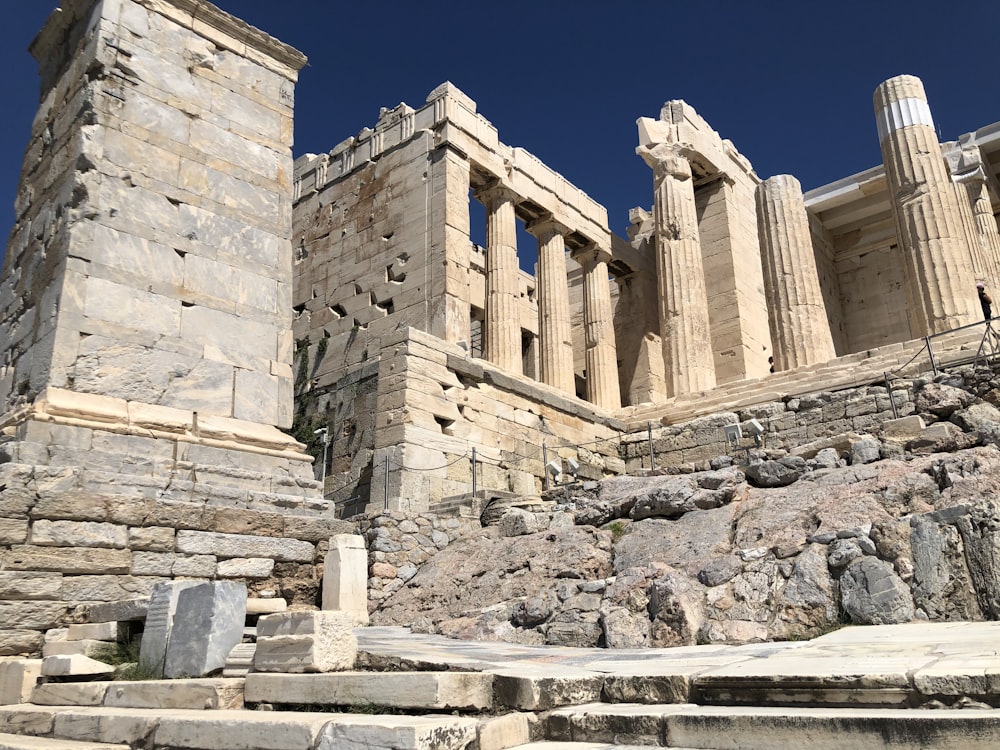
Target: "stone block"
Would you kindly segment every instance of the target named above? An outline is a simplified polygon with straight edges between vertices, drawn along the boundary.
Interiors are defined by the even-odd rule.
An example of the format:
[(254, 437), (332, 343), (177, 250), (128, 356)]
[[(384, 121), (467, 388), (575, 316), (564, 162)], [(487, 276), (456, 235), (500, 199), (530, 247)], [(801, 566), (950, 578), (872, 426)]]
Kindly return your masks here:
[(72, 654), (70, 655), (55, 655), (44, 658), (41, 669), (41, 675), (53, 677), (58, 676), (71, 676), (76, 677), (87, 676), (108, 675), (114, 673), (114, 667), (104, 663), (80, 654)]
[(91, 639), (103, 641), (117, 641), (119, 633), (118, 621), (108, 621), (106, 622), (98, 622), (83, 624), (72, 624), (68, 626), (67, 639), (68, 641)]
[(0, 518), (0, 545), (6, 546), (16, 544), (22, 544), (27, 541), (28, 531), (28, 521), (18, 519)]
[(476, 738), (476, 720), (467, 718), (434, 716), (425, 717), (340, 715), (324, 727), (316, 745), (316, 750), (344, 750), (348, 748), (392, 748), (396, 750), (464, 750), (472, 745)]
[(478, 743), (479, 750), (502, 750), (530, 743), (530, 727), (528, 715), (523, 713), (510, 713), (502, 716), (491, 717), (480, 720), (477, 727)]
[(128, 683), (116, 682), (109, 684), (103, 705), (111, 707), (165, 709), (223, 710), (243, 708), (243, 679), (190, 679), (188, 680), (148, 681)]
[(59, 655), (70, 655), (79, 654), (94, 658), (99, 658), (102, 652), (110, 645), (105, 641), (87, 639), (70, 641), (66, 640), (55, 640), (47, 642), (44, 646), (42, 652), (43, 657)]
[(10, 705), (27, 702), (41, 672), (42, 660), (38, 659), (12, 659), (0, 661), (0, 705)]
[(33, 523), (31, 529), (31, 544), (43, 546), (68, 546), (122, 549), (127, 546), (128, 532), (126, 527), (107, 523), (48, 520), (40, 519)]
[[(290, 750), (294, 748), (315, 748), (318, 733), (331, 719), (330, 715), (304, 712), (288, 713), (245, 711), (212, 712), (202, 712), (203, 716), (193, 717), (190, 712), (160, 714), (152, 738), (152, 746), (158, 748), (187, 748), (203, 750), (214, 748), (234, 748), (260, 750)], [(344, 744), (339, 750), (345, 750), (351, 746)]]
[(342, 671), (352, 669), (357, 657), (357, 640), (353, 633), (353, 618), (343, 612), (322, 611), (318, 612), (289, 612), (262, 616), (258, 622), (257, 649), (254, 660), (255, 671), (297, 673)]
[(178, 594), (166, 648), (163, 672), (166, 678), (205, 676), (224, 667), (226, 658), (233, 647), (241, 641), (246, 614), (246, 585), (236, 582), (223, 581), (199, 584), (182, 589)]
[(218, 562), (216, 575), (220, 578), (266, 578), (270, 576), (274, 568), (275, 563), (273, 559), (267, 558), (234, 558)]
[(142, 527), (128, 529), (128, 548), (134, 551), (167, 552), (173, 551), (175, 530), (168, 527)]
[(315, 546), (308, 542), (289, 539), (182, 530), (177, 532), (176, 543), (176, 551), (191, 554), (207, 554), (222, 558), (255, 557), (259, 558), (268, 557), (280, 562), (312, 562), (315, 554)]
[(92, 604), (89, 609), (89, 618), (96, 621), (110, 621), (121, 622), (145, 620), (147, 616), (150, 598), (148, 596), (143, 598), (129, 599), (96, 604)]
[(247, 615), (259, 615), (281, 613), (287, 611), (287, 601), (283, 598), (262, 598), (250, 597), (247, 601)]
[(883, 437), (886, 442), (903, 444), (919, 436), (921, 432), (926, 426), (923, 419), (918, 415), (910, 415), (912, 416), (903, 417), (896, 419), (888, 420), (883, 423)]
[(27, 571), (20, 572), (0, 572), (0, 600), (9, 599), (13, 600), (50, 599), (57, 599), (63, 576), (59, 573), (39, 573)]
[(30, 696), (31, 703), (38, 705), (67, 706), (98, 706), (102, 705), (109, 682), (46, 682), (35, 687)]
[(258, 672), (247, 675), (245, 689), (246, 701), (251, 702), (343, 706), (384, 705), (396, 708), (436, 710), (483, 710), (492, 708), (493, 678), (491, 674), (452, 672), (342, 672), (321, 675), (283, 674), (266, 674)]
[(162, 675), (165, 662), (166, 653), (178, 597), (183, 590), (198, 585), (196, 581), (175, 581), (167, 583), (160, 583), (155, 586), (148, 601), (145, 626), (140, 646), (139, 665), (155, 674)]
[(43, 644), (43, 637), (41, 633), (35, 630), (15, 629), (0, 629), (0, 656), (33, 656), (39, 653)]
[(369, 622), (367, 604), (368, 559), (363, 538), (359, 535), (347, 534), (338, 534), (330, 539), (330, 547), (324, 562), (322, 605), (323, 609), (347, 612), (356, 624), (365, 625)]
[(8, 570), (49, 571), (80, 575), (93, 574), (128, 574), (131, 567), (131, 551), (125, 550), (90, 548), (84, 556), (77, 549), (65, 547), (47, 547), (27, 545), (14, 545), (5, 557), (5, 566)]

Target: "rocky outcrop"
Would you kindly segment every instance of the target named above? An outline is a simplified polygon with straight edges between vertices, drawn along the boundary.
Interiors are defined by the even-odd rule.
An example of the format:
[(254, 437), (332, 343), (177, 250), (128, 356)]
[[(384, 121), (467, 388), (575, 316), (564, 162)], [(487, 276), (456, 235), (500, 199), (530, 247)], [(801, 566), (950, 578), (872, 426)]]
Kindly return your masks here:
[(880, 624), (916, 621), (1000, 618), (1000, 410), (943, 380), (918, 384), (914, 399), (921, 412), (900, 429), (826, 437), (793, 451), (751, 451), (752, 464), (738, 469), (727, 456), (711, 461), (712, 469), (591, 482), (561, 493), (549, 513), (507, 512), (491, 527), (454, 541), (418, 568), (416, 575), (372, 612), (373, 623), (415, 624), (422, 629), (466, 638), (620, 648), (675, 646), (700, 642), (741, 642), (811, 637), (844, 624)]

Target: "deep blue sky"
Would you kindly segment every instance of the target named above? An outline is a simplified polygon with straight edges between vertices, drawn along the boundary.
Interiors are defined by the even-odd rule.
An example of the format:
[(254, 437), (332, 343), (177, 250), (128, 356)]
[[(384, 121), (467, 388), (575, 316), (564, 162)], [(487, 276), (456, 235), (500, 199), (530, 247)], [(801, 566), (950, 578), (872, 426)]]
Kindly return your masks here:
[[(634, 153), (637, 117), (657, 115), (664, 100), (683, 97), (750, 160), (760, 176), (794, 173), (808, 190), (880, 162), (871, 98), (873, 90), (883, 79), (906, 72), (923, 78), (939, 133), (945, 141), (1000, 119), (1000, 0), (967, 0), (952, 4), (920, 0), (809, 2), (798, 0), (669, 1), (511, 0), (503, 3), (395, 0), (344, 3), (327, 0), (220, 0), (217, 4), (309, 55), (297, 91), (295, 154), (324, 151), (376, 120), (379, 108), (405, 102), (418, 107), (436, 84), (449, 79), (477, 101), (479, 111), (498, 128), (502, 142), (528, 149), (608, 208), (611, 229), (624, 235), (629, 207), (651, 204), (651, 172)], [(0, 230), (5, 238), (13, 219), (12, 201), (38, 95), (36, 65), (25, 50), (57, 0), (7, 0), (0, 36), (5, 112), (0, 143)]]

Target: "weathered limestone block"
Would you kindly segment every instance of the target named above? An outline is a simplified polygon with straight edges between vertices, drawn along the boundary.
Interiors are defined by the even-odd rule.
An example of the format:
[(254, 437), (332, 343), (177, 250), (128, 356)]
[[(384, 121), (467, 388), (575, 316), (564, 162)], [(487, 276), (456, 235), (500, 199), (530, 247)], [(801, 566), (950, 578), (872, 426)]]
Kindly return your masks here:
[(37, 600), (54, 599), (58, 597), (63, 578), (60, 573), (48, 573), (23, 571), (21, 572), (0, 572), (0, 600)]
[(83, 624), (73, 624), (69, 625), (67, 635), (67, 640), (84, 640), (89, 639), (105, 641), (113, 641), (117, 640), (119, 632), (118, 622), (110, 621), (108, 622), (98, 622)]
[(43, 643), (43, 634), (36, 630), (8, 629), (0, 629), (0, 656), (18, 656), (37, 655), (41, 650)]
[(180, 590), (171, 624), (164, 660), (163, 675), (168, 678), (205, 676), (224, 667), (226, 658), (233, 647), (241, 641), (246, 615), (246, 586), (242, 583), (222, 581), (200, 584)]
[(128, 574), (131, 567), (131, 551), (125, 550), (90, 548), (85, 556), (75, 549), (64, 547), (45, 547), (26, 545), (15, 545), (4, 556), (5, 567), (9, 570), (40, 571), (49, 571), (80, 575), (93, 574)]
[(270, 576), (275, 566), (275, 560), (268, 558), (234, 558), (218, 562), (216, 575), (221, 578), (266, 578)]
[(346, 612), (356, 624), (365, 626), (368, 622), (367, 586), (368, 574), (368, 556), (363, 537), (353, 534), (338, 534), (330, 539), (330, 547), (324, 561), (322, 604), (323, 610), (334, 610)]
[(90, 658), (80, 654), (58, 655), (46, 657), (42, 660), (41, 675), (46, 676), (87, 676), (106, 675), (114, 672), (114, 667)]
[(471, 718), (451, 717), (443, 720), (441, 716), (427, 717), (395, 716), (382, 717), (347, 715), (335, 722), (331, 722), (323, 729), (316, 746), (317, 750), (338, 750), (352, 746), (367, 747), (405, 748), (409, 750), (463, 750), (475, 742), (477, 721)]
[(150, 670), (155, 674), (163, 674), (167, 649), (173, 625), (173, 618), (176, 610), (178, 597), (184, 589), (199, 585), (197, 581), (178, 581), (166, 583), (159, 583), (153, 588), (149, 601), (145, 621), (145, 626), (140, 648), (139, 663), (144, 669)]
[(852, 561), (840, 576), (839, 582), (842, 606), (854, 623), (861, 624), (888, 624), (909, 622), (914, 616), (914, 603), (909, 588), (894, 571), (892, 565), (874, 557), (864, 556)]
[(315, 546), (310, 543), (293, 539), (238, 535), (196, 531), (180, 530), (176, 536), (176, 550), (181, 553), (214, 555), (220, 558), (266, 557), (281, 562), (312, 562), (315, 555)]
[(338, 672), (325, 675), (287, 675), (254, 673), (247, 675), (245, 690), (246, 700), (253, 703), (326, 705), (331, 706), (376, 704), (408, 709), (445, 710), (483, 710), (493, 708), (493, 675), (483, 673), (431, 672), (382, 673), (358, 672)]
[(33, 523), (31, 529), (31, 543), (37, 545), (92, 547), (122, 549), (127, 546), (127, 527), (104, 523), (38, 520)]
[(345, 671), (353, 668), (357, 655), (357, 640), (353, 633), (353, 619), (347, 612), (327, 611), (313, 612), (289, 612), (262, 616), (258, 622), (257, 631), (257, 649), (254, 659), (254, 670), (262, 672), (287, 672), (292, 673)]
[(36, 659), (13, 659), (0, 661), (0, 705), (10, 705), (27, 702), (41, 672), (42, 660)]

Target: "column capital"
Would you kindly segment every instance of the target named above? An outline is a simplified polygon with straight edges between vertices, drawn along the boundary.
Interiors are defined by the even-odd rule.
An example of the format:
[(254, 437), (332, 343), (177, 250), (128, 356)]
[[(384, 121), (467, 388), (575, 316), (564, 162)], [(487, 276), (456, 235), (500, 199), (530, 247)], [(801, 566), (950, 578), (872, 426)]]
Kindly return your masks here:
[(511, 202), (516, 205), (520, 201), (520, 197), (508, 186), (498, 181), (493, 181), (488, 184), (474, 191), (473, 196), (482, 203), (487, 206), (494, 205), (499, 202)]
[(564, 224), (555, 219), (551, 214), (546, 213), (537, 218), (525, 224), (525, 230), (541, 241), (548, 241), (555, 233), (564, 237), (568, 235), (571, 230)]
[(655, 181), (659, 183), (668, 176), (680, 180), (689, 180), (693, 177), (689, 160), (683, 156), (678, 146), (664, 143), (636, 147), (636, 153), (654, 172)]
[(612, 255), (610, 249), (602, 247), (594, 242), (590, 242), (582, 248), (572, 251), (571, 256), (574, 260), (582, 265), (597, 263), (610, 263), (612, 259)]

